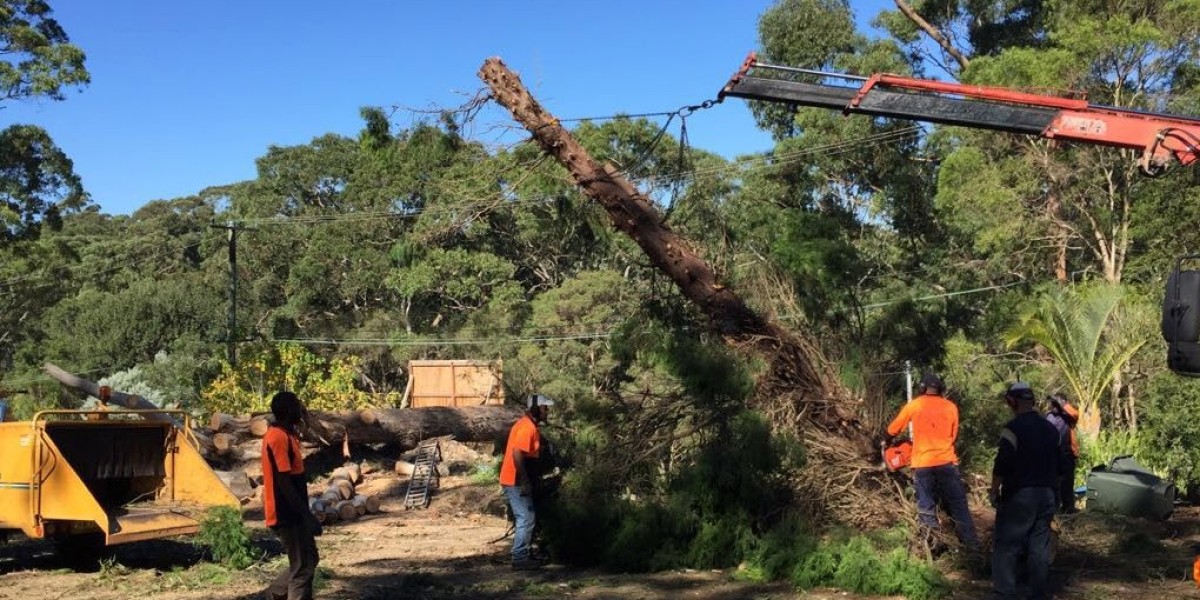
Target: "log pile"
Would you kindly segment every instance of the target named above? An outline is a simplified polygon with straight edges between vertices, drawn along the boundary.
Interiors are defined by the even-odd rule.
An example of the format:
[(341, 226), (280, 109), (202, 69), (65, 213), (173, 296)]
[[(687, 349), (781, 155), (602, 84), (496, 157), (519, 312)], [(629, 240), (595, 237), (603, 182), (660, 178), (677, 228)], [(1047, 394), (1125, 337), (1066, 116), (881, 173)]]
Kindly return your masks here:
[(366, 514), (374, 514), (380, 512), (380, 498), (376, 495), (359, 493), (356, 487), (363, 482), (363, 468), (356, 463), (348, 462), (345, 465), (334, 470), (325, 488), (316, 490), (309, 500), (309, 509), (322, 525), (355, 520)]

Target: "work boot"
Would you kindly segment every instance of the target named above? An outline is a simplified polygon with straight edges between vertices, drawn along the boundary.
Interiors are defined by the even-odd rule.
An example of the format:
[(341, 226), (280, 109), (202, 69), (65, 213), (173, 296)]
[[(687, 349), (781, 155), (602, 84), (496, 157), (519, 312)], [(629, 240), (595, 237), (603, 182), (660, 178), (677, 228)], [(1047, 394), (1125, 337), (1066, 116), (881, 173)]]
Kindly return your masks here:
[(531, 558), (525, 558), (513, 560), (511, 564), (512, 570), (519, 571), (528, 571), (537, 570), (542, 567), (542, 562)]

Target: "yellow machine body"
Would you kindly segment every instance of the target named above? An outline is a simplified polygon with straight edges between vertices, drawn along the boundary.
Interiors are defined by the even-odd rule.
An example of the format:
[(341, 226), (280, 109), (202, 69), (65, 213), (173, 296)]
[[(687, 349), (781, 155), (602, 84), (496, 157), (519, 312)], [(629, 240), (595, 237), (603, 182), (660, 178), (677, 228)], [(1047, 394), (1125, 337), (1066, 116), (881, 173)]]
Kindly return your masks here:
[[(189, 417), (180, 411), (60, 411), (41, 411), (30, 421), (0, 423), (0, 530), (21, 530), (27, 537), (62, 539), (75, 535), (102, 533), (107, 545), (196, 533), (204, 509), (221, 505), (237, 507), (241, 504), (203, 460), (190, 433)], [(180, 429), (171, 421), (144, 420), (139, 413), (171, 414), (184, 425)]]

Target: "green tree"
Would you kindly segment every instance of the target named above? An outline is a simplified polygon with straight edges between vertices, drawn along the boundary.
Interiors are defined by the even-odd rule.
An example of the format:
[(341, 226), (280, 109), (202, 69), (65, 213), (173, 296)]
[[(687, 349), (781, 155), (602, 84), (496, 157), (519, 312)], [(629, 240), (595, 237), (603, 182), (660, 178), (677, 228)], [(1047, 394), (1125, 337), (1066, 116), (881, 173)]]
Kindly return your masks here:
[(1083, 434), (1095, 437), (1101, 427), (1101, 404), (1106, 392), (1123, 367), (1146, 342), (1147, 338), (1116, 331), (1112, 325), (1121, 307), (1124, 291), (1120, 286), (1096, 285), (1074, 290), (1053, 290), (1036, 299), (1030, 308), (1020, 315), (1008, 334), (1007, 340), (1010, 346), (1031, 341), (1048, 354), (1071, 395), (1078, 403), (1081, 413), (1079, 428)]
[(90, 82), (90, 75), (84, 65), (86, 56), (82, 50), (71, 43), (64, 29), (51, 17), (52, 11), (48, 3), (42, 0), (2, 0), (0, 4), (0, 75), (0, 100), (16, 100), (38, 97), (63, 100), (65, 88), (84, 86)]
[(80, 180), (74, 171), (72, 162), (43, 129), (30, 125), (14, 125), (0, 131), (0, 246), (37, 236), (43, 227), (54, 229), (61, 228), (63, 215), (84, 208), (89, 201)]
[[(0, 132), (0, 246), (19, 240), (37, 236), (43, 225), (52, 228), (60, 227), (63, 214), (83, 208), (88, 200), (70, 159), (54, 143), (44, 129), (31, 125), (12, 125)], [(67, 34), (51, 16), (52, 9), (43, 0), (0, 0), (0, 102), (35, 98), (64, 99), (64, 89), (85, 86), (91, 79), (84, 65), (85, 56), (82, 50), (70, 43)]]

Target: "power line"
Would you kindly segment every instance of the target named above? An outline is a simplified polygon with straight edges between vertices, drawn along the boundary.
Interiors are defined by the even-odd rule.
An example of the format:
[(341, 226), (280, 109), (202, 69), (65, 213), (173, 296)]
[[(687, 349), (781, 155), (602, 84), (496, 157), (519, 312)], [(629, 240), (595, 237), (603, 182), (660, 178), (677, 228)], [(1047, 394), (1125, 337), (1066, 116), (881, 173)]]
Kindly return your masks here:
[(979, 293), (1003, 289), (1026, 283), (1024, 280), (1018, 280), (1010, 283), (977, 288), (968, 289), (911, 298), (905, 298), (895, 299), (883, 302), (864, 305), (863, 309), (879, 308), (903, 302), (914, 301), (912, 302), (944, 298)]
[[(77, 263), (65, 269), (68, 276), (74, 277), (79, 275), (94, 276), (103, 275), (139, 265), (152, 259), (159, 258), (176, 252), (180, 249), (172, 248), (162, 251), (119, 263), (104, 269), (93, 271), (84, 271), (85, 264)], [(48, 273), (41, 275), (26, 275), (0, 283), (0, 296), (9, 296), (55, 286), (57, 282), (22, 287), (20, 290), (12, 289), (23, 281), (54, 278), (61, 279), (64, 275), (56, 273)], [(184, 250), (198, 246), (203, 242), (197, 241), (184, 245), (181, 249)]]
[(414, 218), (428, 214), (456, 213), (475, 208), (486, 208), (497, 204), (504, 205), (512, 205), (516, 204), (527, 205), (548, 204), (556, 202), (558, 198), (548, 197), (535, 200), (506, 200), (499, 198), (488, 200), (480, 200), (469, 203), (446, 206), (439, 206), (400, 212), (388, 211), (341, 213), (325, 215), (302, 215), (290, 217), (271, 217), (244, 219), (236, 220), (239, 224), (268, 225), (313, 224), (331, 222), (363, 221), (387, 219), (399, 219)]
[[(697, 175), (717, 173), (724, 171), (735, 171), (746, 173), (789, 165), (803, 158), (819, 154), (834, 156), (862, 149), (891, 144), (912, 136), (921, 130), (918, 126), (906, 129), (776, 154), (769, 154), (742, 161), (705, 169), (694, 169), (667, 174), (655, 175), (634, 179), (646, 185), (653, 185), (660, 180), (674, 180), (682, 178), (693, 178)], [(494, 205), (535, 204), (547, 204), (557, 202), (557, 196), (534, 200), (504, 200), (500, 198), (446, 206), (439, 206), (401, 212), (389, 211), (338, 213), (326, 215), (303, 215), (288, 217), (269, 217), (242, 219), (238, 223), (262, 225), (313, 224), (317, 223), (359, 221), (363, 220), (415, 218), (427, 214), (453, 213), (474, 208), (482, 208)]]
[(406, 346), (483, 345), (502, 343), (532, 343), (554, 341), (581, 340), (593, 340), (610, 338), (614, 335), (614, 331), (600, 331), (571, 335), (501, 338), (486, 338), (466, 339), (444, 338), (412, 339), (333, 339), (311, 338), (273, 338), (271, 342), (317, 345), (375, 346)]

